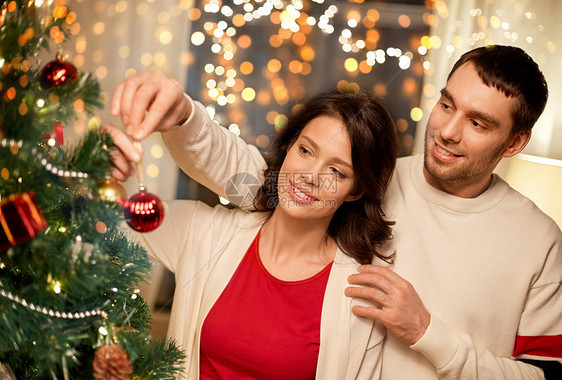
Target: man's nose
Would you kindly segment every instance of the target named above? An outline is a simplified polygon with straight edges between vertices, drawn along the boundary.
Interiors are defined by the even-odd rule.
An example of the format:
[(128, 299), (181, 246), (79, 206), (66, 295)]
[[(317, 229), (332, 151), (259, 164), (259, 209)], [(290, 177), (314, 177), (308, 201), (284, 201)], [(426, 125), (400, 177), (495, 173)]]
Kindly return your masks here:
[(442, 125), (439, 131), (441, 138), (445, 141), (460, 142), (462, 138), (463, 129), (464, 125), (462, 115), (453, 115)]

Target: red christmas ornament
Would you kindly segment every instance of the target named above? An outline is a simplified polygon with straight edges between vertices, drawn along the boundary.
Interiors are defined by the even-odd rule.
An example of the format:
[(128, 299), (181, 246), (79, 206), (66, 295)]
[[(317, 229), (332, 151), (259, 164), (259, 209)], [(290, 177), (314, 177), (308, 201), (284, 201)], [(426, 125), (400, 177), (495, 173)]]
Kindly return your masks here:
[[(165, 213), (165, 209), (161, 200), (155, 195), (147, 192), (144, 183), (144, 172), (142, 158), (136, 165), (136, 172), (137, 176), (139, 193), (132, 196), (128, 199), (124, 207), (124, 214), (129, 226), (135, 230), (141, 232), (150, 232), (160, 226), (163, 221)], [(142, 147), (139, 141), (134, 141), (135, 146), (139, 152), (143, 151)]]
[(58, 120), (53, 127), (53, 131), (52, 133), (48, 133), (45, 135), (45, 139), (48, 140), (53, 137), (57, 143), (61, 146), (62, 146), (64, 142), (63, 127), (62, 122), (61, 124)]
[(144, 187), (139, 187), (139, 193), (132, 195), (125, 204), (124, 213), (128, 225), (135, 230), (141, 232), (149, 232), (155, 230), (163, 221), (165, 213), (165, 209), (161, 200), (155, 195), (145, 191)]
[(57, 87), (67, 83), (74, 83), (78, 77), (78, 72), (75, 66), (68, 62), (63, 60), (59, 54), (56, 59), (46, 64), (41, 73), (39, 79), (41, 87), (45, 90), (49, 89), (52, 87)]
[(47, 227), (47, 224), (42, 213), (37, 204), (33, 192), (28, 193), (11, 195), (4, 201), (0, 205), (0, 250), (5, 250), (24, 241), (32, 238), (40, 231)]

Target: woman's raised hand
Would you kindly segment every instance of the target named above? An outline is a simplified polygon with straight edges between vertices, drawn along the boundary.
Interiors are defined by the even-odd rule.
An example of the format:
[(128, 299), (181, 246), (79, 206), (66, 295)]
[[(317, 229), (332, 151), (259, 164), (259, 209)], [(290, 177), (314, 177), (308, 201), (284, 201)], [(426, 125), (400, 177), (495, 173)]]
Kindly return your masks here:
[(136, 75), (120, 83), (116, 89), (111, 104), (111, 115), (120, 116), (122, 123), (126, 126), (125, 132), (134, 139), (140, 141), (154, 131), (164, 132), (186, 121), (191, 113), (191, 104), (185, 96), (181, 85), (175, 80), (171, 79), (159, 71), (151, 71)]
[(120, 117), (122, 122), (125, 126), (125, 132), (110, 124), (103, 125), (102, 129), (112, 137), (115, 147), (111, 152), (111, 158), (114, 165), (111, 175), (115, 180), (124, 181), (134, 174), (134, 170), (130, 163), (139, 161), (142, 153), (133, 145), (131, 138), (138, 141), (142, 140), (154, 131), (165, 132), (177, 125), (183, 124), (191, 114), (191, 102), (187, 99), (179, 82), (168, 77), (160, 71), (152, 71), (136, 75), (120, 83), (117, 87), (111, 102), (111, 115)]

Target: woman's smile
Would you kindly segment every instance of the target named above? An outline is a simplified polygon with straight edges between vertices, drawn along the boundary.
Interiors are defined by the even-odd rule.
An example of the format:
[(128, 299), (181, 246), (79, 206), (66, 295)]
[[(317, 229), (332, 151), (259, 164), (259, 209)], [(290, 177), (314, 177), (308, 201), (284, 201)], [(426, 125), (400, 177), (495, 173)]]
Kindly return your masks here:
[(308, 205), (313, 203), (319, 200), (319, 199), (315, 197), (308, 191), (294, 183), (293, 181), (289, 180), (289, 193), (290, 197), (298, 203), (302, 205)]

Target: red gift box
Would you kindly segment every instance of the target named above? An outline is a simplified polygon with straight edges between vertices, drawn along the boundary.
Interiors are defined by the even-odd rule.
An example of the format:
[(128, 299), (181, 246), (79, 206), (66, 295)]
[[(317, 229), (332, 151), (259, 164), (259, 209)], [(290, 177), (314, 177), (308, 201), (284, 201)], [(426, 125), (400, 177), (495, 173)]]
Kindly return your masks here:
[(40, 231), (46, 228), (47, 224), (42, 213), (37, 204), (33, 192), (21, 194), (12, 194), (0, 204), (0, 250), (5, 250), (22, 242), (32, 238)]

